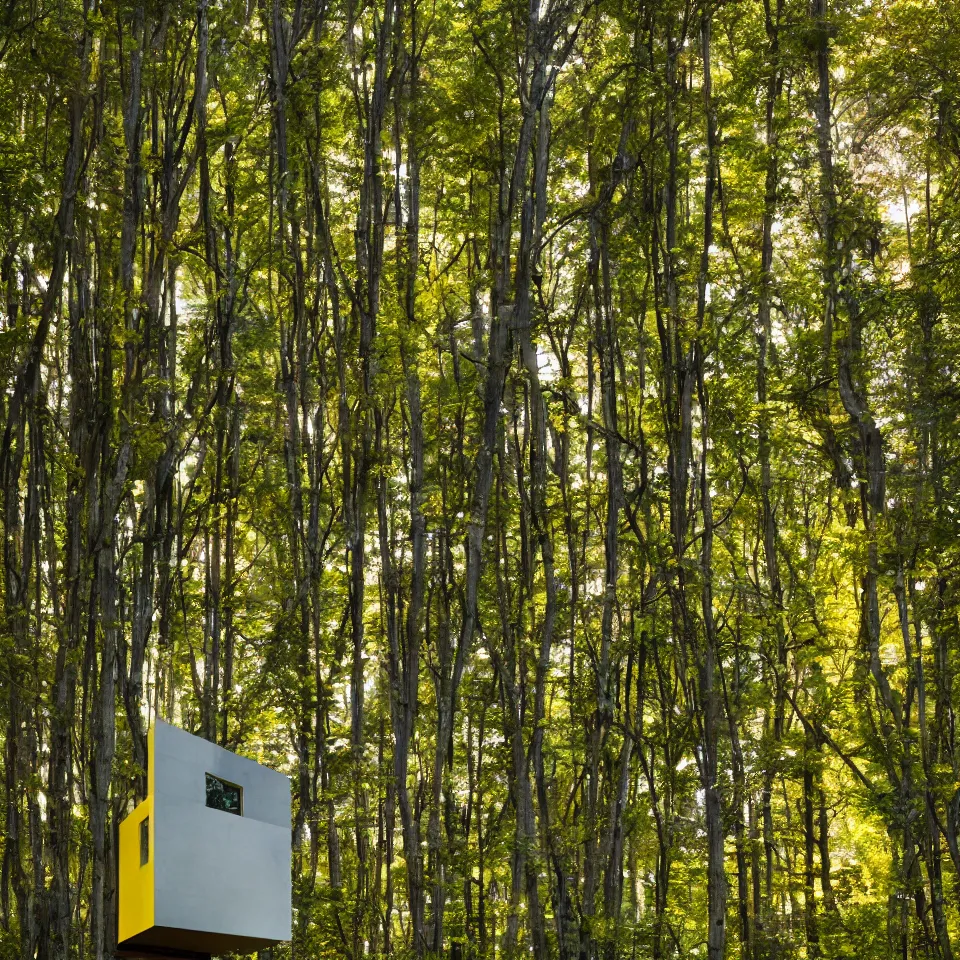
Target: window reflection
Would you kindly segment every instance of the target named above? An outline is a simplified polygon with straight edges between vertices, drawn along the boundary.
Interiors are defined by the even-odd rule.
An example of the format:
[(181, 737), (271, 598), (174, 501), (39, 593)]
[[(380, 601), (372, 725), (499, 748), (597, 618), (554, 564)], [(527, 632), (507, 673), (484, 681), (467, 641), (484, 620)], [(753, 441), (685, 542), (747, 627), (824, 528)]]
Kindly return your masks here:
[(220, 810), (242, 816), (242, 789), (238, 786), (227, 782), (207, 772), (206, 777), (206, 807)]

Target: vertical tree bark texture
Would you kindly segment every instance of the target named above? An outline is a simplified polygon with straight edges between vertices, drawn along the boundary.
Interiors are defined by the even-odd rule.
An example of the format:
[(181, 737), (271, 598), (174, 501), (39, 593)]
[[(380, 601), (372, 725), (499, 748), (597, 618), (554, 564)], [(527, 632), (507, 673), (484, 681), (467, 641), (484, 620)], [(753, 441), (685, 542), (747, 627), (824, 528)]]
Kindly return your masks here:
[(824, 0), (467, 2), (404, 0), (131, 1), (63, 0), (55, 7), (9, 3), (0, 16), (0, 504), (4, 576), (0, 607), (0, 954), (27, 960), (104, 960), (116, 950), (118, 824), (147, 792), (147, 728), (158, 716), (283, 771), (292, 779), (293, 934), (290, 957), (585, 960), (954, 957), (960, 920), (960, 753), (957, 748), (958, 492), (951, 467), (960, 455), (957, 199), (959, 19), (951, 5), (899, 0), (849, 6)]

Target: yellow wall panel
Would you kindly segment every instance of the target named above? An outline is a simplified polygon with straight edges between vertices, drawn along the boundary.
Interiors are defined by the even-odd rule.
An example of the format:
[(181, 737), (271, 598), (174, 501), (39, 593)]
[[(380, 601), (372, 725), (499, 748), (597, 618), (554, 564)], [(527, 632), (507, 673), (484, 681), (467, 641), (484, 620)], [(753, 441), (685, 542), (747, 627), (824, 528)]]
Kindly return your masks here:
[[(120, 826), (119, 848), (119, 938), (121, 942), (152, 926), (154, 922), (154, 860), (155, 842), (154, 837), (153, 798), (148, 796)], [(140, 826), (145, 817), (149, 817), (149, 860), (143, 866), (140, 862)]]
[[(153, 731), (151, 728), (148, 739), (148, 796), (119, 826), (119, 893), (118, 940), (122, 942), (154, 925), (155, 820), (153, 816), (154, 776), (153, 745)], [(149, 817), (149, 856), (146, 864), (141, 865), (140, 846), (140, 826), (145, 817)]]

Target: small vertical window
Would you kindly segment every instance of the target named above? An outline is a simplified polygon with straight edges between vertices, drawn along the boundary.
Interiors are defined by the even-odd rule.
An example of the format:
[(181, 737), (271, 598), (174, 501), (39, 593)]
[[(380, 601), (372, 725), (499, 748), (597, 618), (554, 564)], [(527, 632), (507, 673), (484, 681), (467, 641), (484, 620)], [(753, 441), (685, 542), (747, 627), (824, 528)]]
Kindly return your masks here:
[(206, 777), (206, 806), (215, 809), (242, 816), (242, 787), (227, 782), (207, 772)]
[(149, 817), (145, 817), (140, 824), (140, 865), (142, 866), (147, 864), (149, 860)]

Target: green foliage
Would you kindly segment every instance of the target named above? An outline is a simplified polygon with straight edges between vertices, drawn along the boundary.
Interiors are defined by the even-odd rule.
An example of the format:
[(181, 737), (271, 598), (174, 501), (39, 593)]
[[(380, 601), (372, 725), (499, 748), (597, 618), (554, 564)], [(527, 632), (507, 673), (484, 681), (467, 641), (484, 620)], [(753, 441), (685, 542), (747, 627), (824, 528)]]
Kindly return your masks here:
[(0, 958), (101, 959), (112, 951), (114, 827), (145, 789), (143, 731), (159, 715), (289, 773), (294, 800), (294, 939), (272, 957), (604, 958), (948, 958), (959, 940), (957, 707), (960, 394), (957, 390), (960, 124), (960, 18), (954, 6), (919, 0), (702, 3), (463, 0), (257, 4), (66, 0), (55, 8), (14, 3), (0, 19), (0, 399), (4, 589), (0, 605), (0, 767)]

